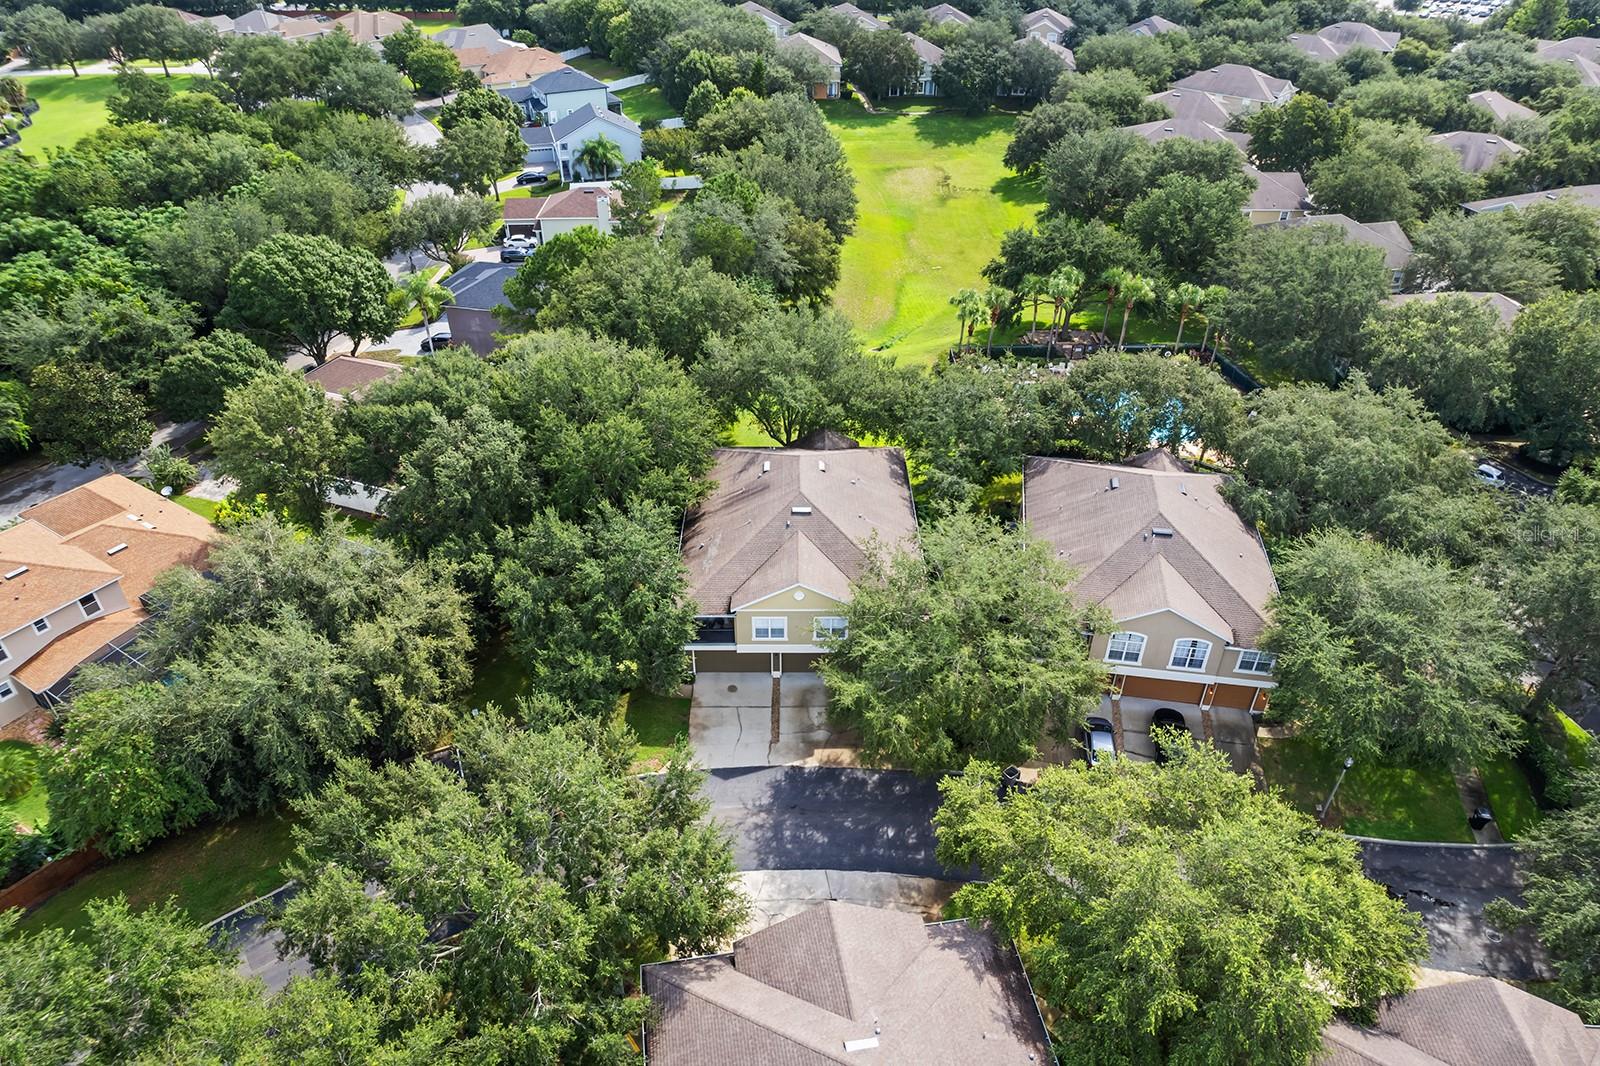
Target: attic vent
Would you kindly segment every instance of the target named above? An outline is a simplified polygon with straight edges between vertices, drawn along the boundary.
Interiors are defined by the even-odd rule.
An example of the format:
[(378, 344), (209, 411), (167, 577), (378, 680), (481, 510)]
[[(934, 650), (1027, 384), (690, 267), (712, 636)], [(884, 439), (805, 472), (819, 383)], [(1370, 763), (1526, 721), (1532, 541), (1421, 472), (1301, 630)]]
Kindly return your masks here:
[(770, 461), (763, 461), (761, 470), (762, 475), (771, 471), (771, 465)]
[(817, 464), (819, 472), (825, 473), (827, 469), (826, 462), (823, 460), (819, 460)]
[(813, 507), (804, 505), (796, 505), (791, 507), (791, 515), (809, 515), (813, 513)]
[(1153, 536), (1170, 538), (1174, 536), (1174, 532), (1171, 528), (1163, 527), (1153, 527), (1151, 533)]
[(1179, 485), (1180, 493), (1186, 496), (1187, 492), (1186, 483), (1180, 481)]
[(1109, 490), (1115, 490), (1119, 488), (1119, 479), (1115, 477), (1109, 479)]
[(847, 1052), (854, 1052), (875, 1049), (880, 1045), (877, 1036), (852, 1040), (848, 1040), (844, 1042), (844, 1050)]
[(139, 521), (139, 516), (132, 513), (127, 513), (126, 518), (130, 521)]
[(20, 566), (4, 574), (6, 580), (14, 579), (29, 571), (27, 566)]
[(114, 555), (124, 550), (129, 546), (125, 542), (116, 544), (107, 549), (106, 554), (109, 556)]

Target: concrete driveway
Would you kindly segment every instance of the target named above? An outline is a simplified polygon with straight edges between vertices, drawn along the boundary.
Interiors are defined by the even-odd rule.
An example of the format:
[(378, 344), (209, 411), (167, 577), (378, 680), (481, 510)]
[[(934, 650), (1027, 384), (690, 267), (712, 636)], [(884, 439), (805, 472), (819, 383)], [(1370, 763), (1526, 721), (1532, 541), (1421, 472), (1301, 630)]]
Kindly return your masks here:
[(854, 765), (855, 740), (851, 735), (833, 730), (827, 720), (827, 691), (820, 678), (814, 673), (788, 673), (775, 680), (769, 674), (704, 672), (696, 676), (692, 694), (688, 736), (699, 764), (707, 768), (790, 765)]
[[(1136, 761), (1153, 761), (1156, 754), (1155, 744), (1150, 735), (1151, 722), (1157, 709), (1170, 708), (1182, 714), (1189, 732), (1197, 743), (1204, 743), (1203, 710), (1197, 705), (1125, 696), (1120, 702), (1120, 713), (1115, 713), (1110, 698), (1103, 699), (1098, 715), (1114, 722), (1120, 719), (1121, 731), (1118, 741), (1119, 752)], [(1247, 711), (1232, 708), (1212, 707), (1212, 745), (1227, 756), (1236, 773), (1249, 773), (1255, 758), (1255, 725)]]

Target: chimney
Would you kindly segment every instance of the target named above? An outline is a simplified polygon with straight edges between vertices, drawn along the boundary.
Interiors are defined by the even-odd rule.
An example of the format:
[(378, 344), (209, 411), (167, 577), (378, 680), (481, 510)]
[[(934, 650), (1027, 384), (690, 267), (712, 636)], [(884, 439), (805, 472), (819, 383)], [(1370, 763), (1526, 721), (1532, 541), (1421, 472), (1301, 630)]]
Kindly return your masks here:
[(605, 232), (611, 219), (611, 215), (609, 198), (605, 191), (596, 196), (597, 228)]

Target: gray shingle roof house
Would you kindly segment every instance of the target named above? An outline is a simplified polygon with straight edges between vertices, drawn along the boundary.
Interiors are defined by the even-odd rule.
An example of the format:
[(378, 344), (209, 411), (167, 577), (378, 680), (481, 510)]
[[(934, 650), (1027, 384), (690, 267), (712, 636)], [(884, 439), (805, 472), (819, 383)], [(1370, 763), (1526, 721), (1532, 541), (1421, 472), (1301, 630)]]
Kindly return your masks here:
[(738, 5), (739, 9), (761, 20), (778, 39), (787, 35), (793, 28), (793, 22), (772, 10), (752, 0), (746, 0)]
[(1185, 137), (1202, 141), (1225, 141), (1234, 144), (1243, 150), (1248, 148), (1250, 138), (1248, 134), (1230, 131), (1198, 119), (1172, 118), (1122, 128), (1136, 134), (1152, 144), (1175, 137)]
[(1054, 43), (1063, 43), (1067, 35), (1076, 25), (1071, 18), (1046, 6), (1023, 15), (1020, 21), (1025, 36), (1032, 37)]
[(1482, 213), (1513, 208), (1523, 208), (1542, 203), (1560, 200), (1569, 200), (1589, 206), (1600, 208), (1600, 184), (1563, 187), (1537, 192), (1496, 197), (1463, 203), (1462, 208), (1470, 213)]
[(878, 19), (870, 13), (852, 3), (844, 2), (832, 6), (829, 10), (852, 20), (865, 29), (871, 31), (883, 30), (888, 28), (887, 24)]
[(517, 45), (505, 39), (494, 26), (484, 23), (446, 29), (434, 35), (433, 39), (452, 49), (475, 48), (513, 48)]
[(1295, 87), (1290, 81), (1269, 76), (1254, 68), (1239, 64), (1225, 63), (1196, 73), (1172, 83), (1170, 88), (1206, 93), (1231, 114), (1263, 105), (1285, 103), (1294, 93)]
[(929, 1066), (1007, 1064), (1043, 1066), (1053, 1060), (1048, 1038), (1016, 952), (984, 928), (957, 921), (926, 925), (914, 914), (830, 901), (822, 903), (736, 942), (731, 953), (644, 966), (641, 980), (654, 1008), (644, 1036), (646, 1066), (707, 1066), (738, 1063), (753, 1066), (814, 1066), (902, 1064)]
[(1368, 1029), (1337, 1021), (1323, 1031), (1323, 1053), (1316, 1066), (1595, 1066), (1600, 1063), (1600, 1029), (1587, 1029), (1577, 1015), (1505, 983), (1484, 976), (1423, 987), (1383, 1003), (1376, 1026)]
[(1555, 61), (1575, 57), (1580, 57), (1591, 62), (1600, 63), (1600, 38), (1581, 36), (1558, 41), (1542, 40), (1536, 41), (1534, 49), (1536, 55), (1543, 59)]
[(444, 307), (445, 319), (448, 324), (453, 344), (467, 346), (479, 354), (486, 354), (495, 348), (494, 335), (501, 327), (492, 310), (505, 302), (503, 292), (504, 284), (516, 273), (517, 265), (483, 262), (472, 262), (443, 279), (442, 285), (452, 293)]
[(951, 23), (962, 25), (970, 24), (973, 20), (971, 16), (957, 8), (947, 3), (942, 3), (926, 8), (924, 12), (930, 22), (936, 25)]
[(1287, 41), (1298, 50), (1315, 59), (1330, 60), (1339, 58), (1356, 47), (1367, 47), (1383, 53), (1394, 52), (1401, 36), (1400, 32), (1385, 32), (1363, 22), (1348, 21), (1331, 24), (1313, 33), (1290, 34)]
[(1469, 94), (1468, 101), (1489, 111), (1495, 118), (1497, 122), (1506, 122), (1511, 120), (1536, 118), (1538, 113), (1532, 109), (1523, 105), (1496, 91), (1487, 90)]
[(1162, 103), (1175, 119), (1196, 120), (1218, 127), (1225, 127), (1231, 119), (1231, 113), (1204, 92), (1178, 89), (1169, 89), (1147, 96), (1146, 100)]
[(1386, 303), (1392, 306), (1397, 306), (1413, 302), (1424, 302), (1431, 303), (1445, 297), (1467, 297), (1487, 305), (1495, 311), (1500, 318), (1503, 325), (1509, 328), (1520, 314), (1525, 305), (1499, 292), (1458, 292), (1442, 290), (1417, 293), (1393, 294), (1386, 298)]
[(1413, 251), (1412, 243), (1398, 223), (1393, 221), (1361, 223), (1341, 213), (1309, 215), (1282, 223), (1289, 226), (1307, 226), (1316, 225), (1337, 227), (1343, 231), (1348, 239), (1377, 248), (1382, 252), (1385, 267), (1391, 272), (1391, 291), (1398, 291), (1402, 284), (1404, 271), (1411, 262)]
[(1459, 156), (1463, 169), (1470, 173), (1479, 173), (1489, 169), (1504, 156), (1520, 154), (1524, 149), (1513, 141), (1490, 134), (1472, 131), (1454, 131), (1432, 135), (1427, 138), (1430, 142), (1451, 148)]
[(1245, 212), (1252, 222), (1257, 224), (1288, 220), (1304, 214), (1309, 207), (1309, 195), (1303, 176), (1297, 172), (1264, 172), (1247, 163), (1244, 168), (1245, 176), (1254, 181), (1255, 186), (1245, 206)]
[(605, 89), (605, 83), (584, 72), (571, 67), (563, 68), (546, 73), (534, 79), (531, 84), (539, 92), (547, 95), (555, 93)]
[(1158, 15), (1152, 15), (1126, 26), (1124, 32), (1141, 36), (1155, 36), (1165, 33), (1184, 30), (1184, 26)]

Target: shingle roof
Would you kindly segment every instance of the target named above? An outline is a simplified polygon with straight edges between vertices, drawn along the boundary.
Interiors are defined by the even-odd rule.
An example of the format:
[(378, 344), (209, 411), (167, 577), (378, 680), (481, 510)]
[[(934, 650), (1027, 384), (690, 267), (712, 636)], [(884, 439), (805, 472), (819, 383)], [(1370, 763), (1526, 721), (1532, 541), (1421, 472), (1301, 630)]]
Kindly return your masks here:
[(764, 1066), (880, 1066), (913, 1063), (925, 1066), (989, 1063), (1041, 1064), (1052, 1061), (1048, 1040), (1014, 949), (999, 943), (988, 929), (958, 921), (925, 926), (915, 914), (827, 901), (736, 942), (731, 954), (650, 965), (643, 968), (644, 987), (656, 1010), (646, 1029), (646, 1060), (653, 1066), (702, 1066), (709, 1063), (760, 1063)]
[(887, 25), (868, 12), (852, 3), (844, 2), (832, 6), (828, 10), (853, 20), (865, 29), (872, 31), (887, 29)]
[(1550, 62), (1568, 66), (1576, 72), (1579, 84), (1586, 87), (1600, 86), (1600, 63), (1583, 55), (1574, 55), (1552, 58)]
[(1391, 270), (1403, 270), (1411, 261), (1413, 249), (1411, 242), (1398, 223), (1391, 221), (1361, 223), (1343, 214), (1333, 213), (1306, 216), (1280, 223), (1285, 226), (1332, 226), (1343, 230), (1349, 240), (1378, 248), (1383, 254), (1385, 266)]
[(795, 32), (778, 42), (781, 47), (800, 47), (810, 51), (829, 64), (836, 66), (841, 65), (841, 58), (838, 49), (829, 43), (801, 32)]
[(1038, 38), (1024, 36), (1013, 43), (1018, 45), (1031, 44), (1042, 46), (1053, 53), (1063, 61), (1069, 69), (1075, 71), (1077, 67), (1074, 53), (1069, 48), (1056, 42)]
[(922, 62), (936, 68), (943, 60), (944, 50), (914, 33), (907, 32), (903, 34), (911, 44), (915, 53)]
[(1172, 83), (1171, 88), (1192, 90), (1260, 102), (1274, 102), (1283, 93), (1293, 87), (1288, 80), (1271, 77), (1254, 68), (1239, 64), (1225, 63), (1203, 71), (1199, 71), (1185, 78)]
[(1152, 15), (1126, 26), (1125, 32), (1143, 36), (1155, 36), (1166, 32), (1182, 31), (1184, 27), (1170, 20), (1158, 15)]
[(1230, 113), (1203, 91), (1192, 90), (1170, 89), (1147, 96), (1146, 100), (1162, 103), (1176, 119), (1189, 119), (1198, 120), (1219, 127), (1226, 127), (1231, 118)]
[(1412, 302), (1434, 302), (1445, 297), (1467, 297), (1489, 305), (1499, 316), (1503, 325), (1509, 327), (1525, 308), (1523, 304), (1501, 293), (1495, 292), (1459, 292), (1443, 290), (1429, 292), (1392, 294), (1385, 299), (1387, 304), (1397, 306)]
[(1541, 58), (1549, 60), (1559, 60), (1574, 56), (1581, 57), (1592, 62), (1600, 63), (1600, 38), (1579, 36), (1558, 41), (1540, 40), (1535, 42), (1534, 51)]
[(53, 686), (92, 656), (102, 647), (125, 635), (149, 618), (148, 612), (141, 607), (132, 607), (96, 618), (74, 628), (44, 647), (21, 666), (11, 671), (11, 676), (32, 692), (38, 693)]
[(1325, 59), (1339, 58), (1356, 47), (1368, 47), (1383, 53), (1393, 52), (1402, 36), (1399, 32), (1382, 31), (1366, 23), (1355, 21), (1346, 21), (1331, 24), (1311, 34), (1290, 34), (1288, 42), (1301, 51), (1316, 58)]
[(1177, 137), (1185, 137), (1201, 141), (1226, 141), (1243, 149), (1247, 149), (1250, 139), (1248, 134), (1230, 131), (1200, 120), (1174, 118), (1155, 121), (1122, 128), (1139, 136), (1151, 144)]
[(1024, 14), (1021, 19), (1021, 24), (1025, 30), (1032, 30), (1043, 26), (1054, 30), (1059, 33), (1065, 33), (1073, 28), (1075, 24), (1071, 18), (1053, 9), (1046, 7)]
[(504, 284), (518, 269), (516, 265), (484, 262), (472, 262), (443, 279), (442, 285), (453, 294), (446, 305), (471, 309), (490, 310), (504, 303), (503, 290)]
[(903, 456), (897, 448), (858, 448), (843, 450), (767, 449), (721, 449), (716, 452), (713, 475), (718, 487), (685, 516), (681, 548), (689, 574), (689, 594), (704, 615), (726, 615), (745, 603), (798, 583), (829, 595), (847, 593), (838, 580), (850, 581), (862, 573), (874, 535), (885, 549), (914, 544), (916, 518)]
[(1243, 169), (1247, 177), (1254, 179), (1255, 187), (1246, 203), (1248, 209), (1254, 211), (1292, 211), (1305, 209), (1309, 202), (1307, 186), (1302, 176), (1297, 172), (1264, 172), (1247, 163)]
[(790, 29), (793, 25), (792, 21), (764, 6), (751, 0), (747, 0), (738, 5), (741, 10), (778, 26), (783, 29)]
[(1454, 131), (1428, 136), (1429, 141), (1451, 148), (1459, 156), (1463, 169), (1470, 173), (1477, 173), (1490, 169), (1502, 156), (1520, 154), (1523, 150), (1521, 146), (1507, 139), (1490, 134), (1472, 131)]
[(532, 86), (544, 94), (583, 91), (606, 88), (604, 83), (584, 72), (569, 66), (565, 66), (541, 75), (533, 80)]
[(1532, 109), (1523, 105), (1496, 91), (1486, 90), (1469, 94), (1467, 100), (1489, 111), (1500, 122), (1516, 119), (1536, 118), (1538, 113)]
[(505, 41), (506, 47), (479, 47), (458, 49), (456, 53), (463, 68), (475, 70), (484, 85), (492, 88), (501, 85), (528, 81), (566, 65), (556, 53), (540, 48), (526, 48)]
[(951, 22), (961, 25), (967, 25), (973, 21), (972, 16), (947, 3), (942, 3), (926, 8), (924, 13), (932, 23), (936, 25)]
[(327, 393), (339, 396), (358, 396), (372, 385), (402, 371), (403, 367), (398, 364), (349, 356), (338, 356), (306, 372), (305, 377), (307, 381), (318, 385)]
[(412, 22), (407, 18), (394, 12), (357, 10), (348, 12), (333, 20), (335, 24), (343, 27), (355, 41), (365, 43), (379, 41), (402, 30)]
[(1033, 533), (1055, 547), (1058, 558), (1078, 572), (1074, 592), (1085, 600), (1142, 614), (1165, 607), (1217, 632), (1234, 646), (1251, 647), (1265, 625), (1268, 603), (1277, 588), (1262, 543), (1220, 496), (1221, 476), (1029, 456), (1024, 473), (1023, 517)]
[(1476, 213), (1532, 206), (1536, 204), (1564, 200), (1569, 200), (1593, 207), (1600, 207), (1600, 184), (1562, 187), (1543, 191), (1490, 198), (1463, 203), (1462, 207), (1469, 212)]
[(1586, 1029), (1578, 1015), (1491, 977), (1436, 984), (1383, 1002), (1375, 1028), (1362, 1029), (1342, 1021), (1331, 1024), (1323, 1031), (1323, 1054), (1317, 1066), (1594, 1066), (1600, 1062), (1600, 1030)]
[(596, 108), (591, 104), (586, 104), (549, 126), (553, 139), (558, 140), (568, 137), (591, 122), (598, 120), (620, 129), (635, 133), (640, 132), (640, 127), (628, 117), (610, 111)]
[(620, 196), (614, 188), (586, 185), (567, 189), (549, 196), (518, 198), (504, 201), (504, 217), (506, 221), (530, 221), (544, 219), (599, 219), (599, 200), (603, 197), (615, 203), (620, 201)]
[(497, 28), (485, 23), (450, 28), (433, 35), (433, 39), (445, 45), (453, 50), (490, 47), (517, 48), (516, 44), (503, 37)]

